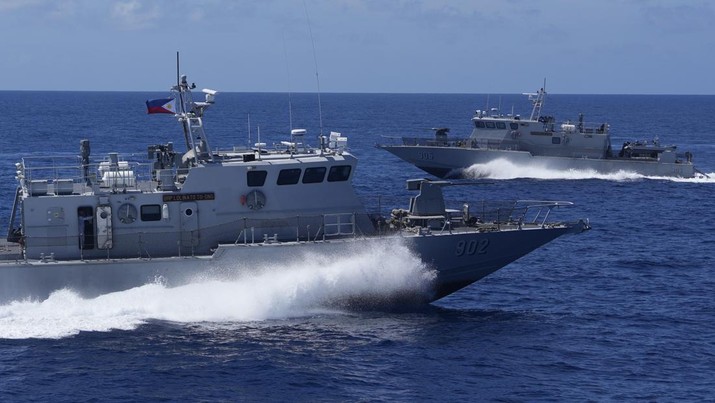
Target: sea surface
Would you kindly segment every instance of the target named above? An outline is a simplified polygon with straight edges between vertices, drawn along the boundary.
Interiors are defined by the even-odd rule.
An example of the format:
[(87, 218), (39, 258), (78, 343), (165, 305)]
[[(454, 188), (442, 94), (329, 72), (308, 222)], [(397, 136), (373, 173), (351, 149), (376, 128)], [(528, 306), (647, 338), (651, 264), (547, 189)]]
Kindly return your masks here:
[[(45, 301), (17, 301), (0, 307), (0, 401), (428, 401), (583, 401), (587, 400), (714, 401), (715, 395), (715, 96), (559, 95), (548, 96), (543, 113), (574, 121), (582, 112), (587, 122), (610, 124), (615, 149), (626, 140), (658, 138), (693, 153), (696, 166), (712, 178), (681, 179), (651, 178), (628, 172), (607, 175), (516, 166), (503, 162), (473, 168), (479, 185), (458, 187), (446, 196), (473, 200), (539, 199), (575, 201), (576, 207), (555, 212), (554, 219), (589, 218), (592, 231), (560, 238), (464, 290), (427, 306), (386, 306), (363, 311), (324, 305), (324, 294), (339, 295), (364, 286), (377, 271), (395, 276), (415, 275), (414, 259), (388, 250), (372, 250), (334, 264), (356, 273), (329, 283), (309, 260), (264, 276), (230, 282), (196, 283), (170, 290), (157, 283), (85, 300), (71, 290), (58, 291)], [(503, 110), (528, 115), (530, 107), (523, 95), (321, 94), (321, 109), (316, 94), (218, 93), (217, 104), (207, 111), (205, 126), (213, 149), (253, 143), (287, 141), (290, 127), (308, 129), (306, 141), (317, 145), (316, 135), (336, 131), (348, 137), (349, 148), (360, 160), (354, 183), (362, 197), (385, 196), (407, 202), (406, 179), (427, 175), (375, 146), (390, 136), (432, 136), (432, 127), (449, 127), (453, 136), (468, 136), (474, 110), (501, 106)], [(5, 92), (0, 92), (0, 225), (4, 234), (16, 185), (14, 164), (23, 156), (79, 152), (80, 139), (90, 139), (95, 158), (112, 151), (144, 155), (147, 144), (184, 143), (180, 128), (171, 115), (146, 115), (143, 101), (168, 93), (90, 92)]]

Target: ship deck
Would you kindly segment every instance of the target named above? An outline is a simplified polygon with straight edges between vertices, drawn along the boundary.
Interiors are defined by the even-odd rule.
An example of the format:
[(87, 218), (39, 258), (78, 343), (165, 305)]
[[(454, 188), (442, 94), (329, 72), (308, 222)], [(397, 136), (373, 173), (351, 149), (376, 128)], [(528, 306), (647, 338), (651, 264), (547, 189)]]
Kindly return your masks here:
[(16, 243), (11, 243), (4, 239), (0, 239), (0, 261), (11, 261), (18, 260), (22, 259), (22, 255), (20, 245)]

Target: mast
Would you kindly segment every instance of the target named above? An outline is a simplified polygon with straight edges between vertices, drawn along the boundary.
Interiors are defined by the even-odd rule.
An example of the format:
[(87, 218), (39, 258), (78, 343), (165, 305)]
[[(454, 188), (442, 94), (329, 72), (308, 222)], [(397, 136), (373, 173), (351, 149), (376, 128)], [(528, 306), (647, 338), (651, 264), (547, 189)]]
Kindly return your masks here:
[(540, 116), (542, 107), (545, 100), (546, 90), (545, 92), (546, 84), (546, 79), (544, 79), (544, 83), (542, 88), (536, 93), (524, 93), (533, 104), (532, 114), (531, 112), (530, 120), (538, 120)]
[(194, 102), (191, 90), (197, 87), (194, 83), (189, 86), (186, 75), (180, 75), (179, 70), (179, 52), (177, 52), (177, 85), (171, 89), (178, 96), (179, 102), (179, 110), (177, 114), (177, 118), (182, 125), (183, 129), (187, 148), (187, 152), (193, 152), (196, 164), (202, 161), (213, 162), (213, 158), (203, 126), (202, 118), (205, 109), (214, 104), (214, 99), (217, 92), (210, 89), (203, 89), (202, 91), (205, 95), (205, 102)]
[[(180, 61), (179, 50), (176, 53), (176, 86), (172, 88), (172, 91), (177, 92), (179, 97), (179, 115), (181, 116), (185, 116), (186, 110), (184, 102), (183, 91), (181, 91), (180, 72)], [(182, 124), (182, 128), (184, 135), (185, 139), (185, 143), (187, 151), (193, 149), (193, 143), (190, 138), (191, 137), (189, 131), (183, 121), (181, 117), (178, 119)]]

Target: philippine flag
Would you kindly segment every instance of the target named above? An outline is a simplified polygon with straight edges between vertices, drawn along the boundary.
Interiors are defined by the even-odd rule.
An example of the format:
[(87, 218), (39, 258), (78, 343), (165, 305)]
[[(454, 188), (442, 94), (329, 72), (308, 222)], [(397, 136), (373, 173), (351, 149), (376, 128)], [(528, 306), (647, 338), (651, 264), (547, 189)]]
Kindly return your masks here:
[(146, 101), (147, 111), (148, 114), (161, 113), (176, 114), (176, 100), (172, 98), (164, 98), (160, 99), (148, 100)]

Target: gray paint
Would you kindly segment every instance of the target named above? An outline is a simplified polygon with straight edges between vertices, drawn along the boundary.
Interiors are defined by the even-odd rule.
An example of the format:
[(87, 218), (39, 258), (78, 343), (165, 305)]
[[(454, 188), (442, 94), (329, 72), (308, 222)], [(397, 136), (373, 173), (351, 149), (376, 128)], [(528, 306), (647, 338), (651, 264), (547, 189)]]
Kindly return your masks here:
[[(186, 132), (188, 148), (184, 153), (175, 152), (172, 143), (149, 146), (146, 161), (127, 161), (117, 153), (92, 163), (87, 140), (82, 142), (80, 156), (54, 156), (25, 158), (17, 164), (19, 188), (13, 211), (8, 238), (0, 244), (0, 303), (26, 298), (44, 299), (54, 290), (71, 287), (87, 298), (160, 280), (169, 286), (179, 286), (198, 279), (237, 277), (261, 265), (297, 262), (308, 252), (325, 256), (342, 255), (355, 250), (368, 250), (375, 243), (393, 242), (406, 245), (438, 274), (433, 284), (418, 297), (429, 302), (464, 287), (565, 233), (583, 231), (589, 227), (582, 222), (555, 225), (508, 222), (491, 223), (470, 221), (466, 212), (460, 216), (446, 211), (441, 188), (450, 182), (411, 181), (408, 189), (418, 191), (408, 209), (391, 217), (389, 229), (371, 220), (350, 183), (358, 160), (345, 150), (347, 139), (334, 132), (317, 150), (295, 142), (295, 136), (271, 149), (210, 150), (202, 122), (204, 110), (212, 104), (214, 92), (207, 95), (206, 102), (194, 102), (184, 78), (174, 90), (183, 103), (176, 116)], [(325, 168), (326, 174), (322, 181), (313, 178), (304, 183), (303, 175), (308, 168)], [(248, 183), (257, 172), (265, 172), (265, 183)], [(300, 176), (284, 175), (280, 171), (299, 169)], [(280, 184), (280, 178), (297, 183)]]

